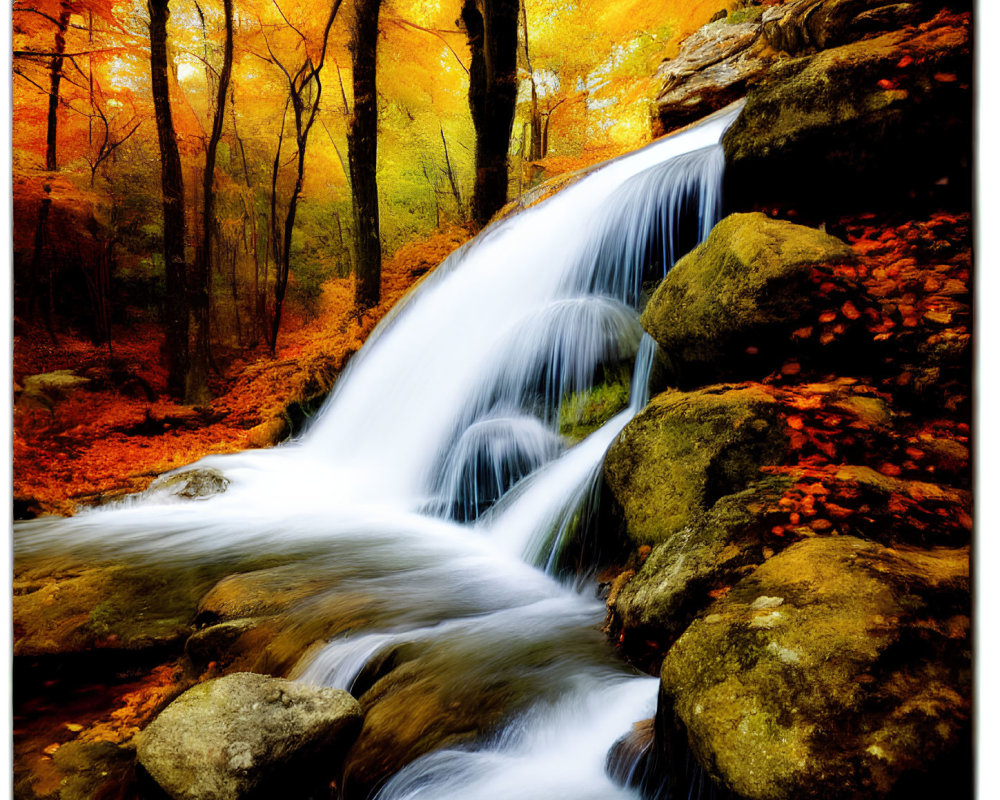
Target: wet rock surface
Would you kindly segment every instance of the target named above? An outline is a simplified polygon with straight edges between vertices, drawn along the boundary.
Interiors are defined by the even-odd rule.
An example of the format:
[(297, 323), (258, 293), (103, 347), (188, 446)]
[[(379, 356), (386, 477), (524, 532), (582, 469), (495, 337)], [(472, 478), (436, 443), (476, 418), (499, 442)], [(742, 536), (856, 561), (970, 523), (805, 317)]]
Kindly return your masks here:
[(203, 585), (198, 578), (155, 568), (138, 568), (121, 564), (75, 567), (52, 560), (17, 568), (13, 585), (14, 656), (30, 657), (79, 653), (100, 649), (135, 651), (178, 646), (191, 631), (195, 610)]
[(207, 468), (192, 470), (188, 469), (169, 473), (156, 478), (151, 484), (145, 495), (155, 499), (172, 497), (183, 500), (191, 500), (206, 499), (226, 491), (231, 481), (219, 471)]
[(346, 691), (310, 687), (287, 681), (249, 673), (236, 673), (195, 686), (172, 703), (142, 732), (137, 744), (138, 761), (164, 790), (176, 800), (242, 798), (302, 781), (303, 773), (298, 770), (316, 769), (320, 759), (323, 767), (330, 772), (357, 735), (362, 719), (359, 705)]

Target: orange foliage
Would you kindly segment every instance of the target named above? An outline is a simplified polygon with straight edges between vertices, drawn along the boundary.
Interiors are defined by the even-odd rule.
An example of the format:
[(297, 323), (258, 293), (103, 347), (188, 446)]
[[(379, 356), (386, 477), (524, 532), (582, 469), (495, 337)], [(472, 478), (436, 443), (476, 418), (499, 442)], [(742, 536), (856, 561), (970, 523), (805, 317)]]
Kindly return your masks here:
[[(110, 375), (106, 350), (73, 336), (64, 337), (57, 348), (36, 330), (14, 338), (15, 392), (26, 375), (71, 368), (92, 376), (91, 387), (77, 390), (51, 409), (27, 402), (16, 402), (14, 417), (14, 496), (32, 500), (37, 510), (69, 514), (77, 504), (144, 489), (155, 476), (210, 454), (234, 452), (252, 446), (250, 429), (277, 416), (305, 390), (320, 366), (332, 377), (361, 346), (379, 320), (421, 276), (434, 267), (470, 235), (464, 228), (453, 228), (402, 248), (383, 264), (382, 302), (359, 319), (354, 308), (353, 278), (334, 279), (325, 284), (319, 317), (282, 334), (276, 358), (252, 352), (236, 359), (212, 384), (215, 399), (207, 409), (193, 409), (175, 403), (165, 395), (166, 375), (158, 360), (163, 333), (151, 323), (116, 332), (113, 348), (115, 363), (125, 365), (126, 378)], [(145, 383), (156, 397), (152, 401), (136, 389)], [(289, 328), (296, 324), (293, 315), (289, 315)]]

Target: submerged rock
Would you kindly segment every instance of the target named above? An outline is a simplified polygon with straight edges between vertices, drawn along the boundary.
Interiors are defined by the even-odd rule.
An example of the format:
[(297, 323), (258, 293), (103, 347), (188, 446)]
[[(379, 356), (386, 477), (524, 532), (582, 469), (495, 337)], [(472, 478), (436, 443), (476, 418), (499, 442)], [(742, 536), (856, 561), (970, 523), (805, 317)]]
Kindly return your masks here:
[(346, 691), (313, 687), (251, 673), (236, 673), (193, 687), (168, 706), (137, 738), (138, 761), (174, 800), (235, 800), (280, 782), (284, 790), (308, 773), (311, 759), (322, 759), (323, 771), (330, 772), (354, 740), (361, 726), (362, 717), (359, 705)]
[[(968, 740), (971, 671), (969, 632), (969, 548), (892, 548), (846, 536), (812, 538), (794, 545), (757, 568), (688, 628), (667, 654), (661, 672), (662, 689), (656, 727), (659, 753), (681, 753), (685, 739), (702, 766), (737, 796), (758, 800), (878, 797), (887, 795), (903, 779), (926, 772), (938, 759), (961, 759)], [(950, 779), (962, 781), (962, 769)]]
[(141, 650), (149, 648), (179, 646), (191, 631), (197, 600), (203, 586), (197, 577), (163, 569), (133, 567), (119, 564), (73, 567), (51, 562), (44, 562), (25, 568), (19, 567), (13, 580), (14, 656), (37, 656), (85, 652), (96, 649)]
[(758, 388), (719, 386), (691, 392), (668, 391), (654, 397), (648, 406), (627, 425), (608, 452), (603, 470), (609, 486), (624, 511), (628, 534), (634, 545), (657, 545), (688, 524), (693, 517), (711, 507), (718, 498), (741, 490), (760, 477), (760, 466), (779, 462), (787, 449), (774, 398)]
[(788, 335), (798, 322), (815, 309), (811, 306), (813, 268), (818, 265), (855, 261), (854, 251), (842, 241), (815, 229), (755, 213), (729, 215), (715, 226), (705, 241), (680, 260), (656, 289), (641, 319), (644, 328), (653, 336), (684, 383), (746, 376), (748, 371), (764, 372), (772, 361), (787, 355)]
[(154, 480), (145, 493), (147, 497), (174, 497), (184, 500), (205, 499), (225, 492), (231, 481), (218, 470), (208, 468), (187, 469), (162, 475)]

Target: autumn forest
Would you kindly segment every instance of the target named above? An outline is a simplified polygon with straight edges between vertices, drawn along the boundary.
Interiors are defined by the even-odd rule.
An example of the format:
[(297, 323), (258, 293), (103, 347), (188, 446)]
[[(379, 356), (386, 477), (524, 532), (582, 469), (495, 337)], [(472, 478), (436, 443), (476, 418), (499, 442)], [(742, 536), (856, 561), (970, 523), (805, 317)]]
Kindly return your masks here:
[[(340, 361), (357, 332), (369, 330), (385, 297), (402, 291), (428, 264), (393, 265), (391, 258), (405, 246), (454, 247), (513, 199), (546, 178), (621, 152), (649, 139), (648, 96), (655, 65), (683, 34), (707, 19), (711, 2), (668, 11), (641, 2), (601, 7), (540, 2), (475, 4), (454, 2), (189, 2), (127, 3), (86, 1), (14, 4), (14, 142), (16, 381), (33, 372), (78, 367), (83, 357), (110, 393), (90, 398), (85, 416), (72, 423), (131, 452), (151, 443), (123, 434), (131, 425), (174, 428), (174, 448), (195, 457), (205, 449), (197, 430), (226, 420), (211, 446), (247, 445), (246, 429), (275, 417), (234, 397), (231, 409), (208, 411), (212, 398), (229, 392), (241, 369), (260, 358), (279, 358), (318, 316), (333, 314), (348, 336), (322, 349)], [(85, 447), (50, 417), (44, 401), (18, 414), (16, 495), (37, 510), (59, 504), (58, 494), (93, 494), (123, 480), (95, 477), (113, 456)], [(66, 464), (53, 465), (64, 488), (47, 483), (44, 448), (31, 445), (55, 437)]]
[(18, 800), (555, 800), (913, 800), (973, 797), (975, 740), (972, 567), (974, 552), (974, 296), (983, 219), (974, 207), (975, 4), (961, 0), (13, 0), (13, 796)]

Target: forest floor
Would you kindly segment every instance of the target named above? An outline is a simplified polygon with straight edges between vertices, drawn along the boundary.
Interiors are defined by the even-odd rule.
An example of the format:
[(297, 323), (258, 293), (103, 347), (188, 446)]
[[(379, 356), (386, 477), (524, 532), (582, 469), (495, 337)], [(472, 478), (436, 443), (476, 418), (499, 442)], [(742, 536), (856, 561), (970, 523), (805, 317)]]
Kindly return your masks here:
[[(324, 285), (317, 315), (307, 319), (293, 308), (285, 314), (274, 358), (262, 343), (255, 348), (215, 353), (217, 372), (210, 377), (213, 401), (203, 408), (180, 405), (166, 394), (166, 372), (161, 362), (162, 328), (153, 320), (114, 329), (111, 350), (72, 332), (59, 332), (55, 344), (40, 325), (17, 325), (14, 337), (13, 491), (16, 517), (22, 518), (44, 513), (72, 514), (74, 509), (145, 489), (157, 475), (210, 455), (270, 445), (287, 430), (286, 409), (294, 403), (328, 391), (332, 381), (386, 313), (423, 276), (471, 236), (469, 229), (453, 227), (401, 248), (383, 263), (381, 304), (359, 317), (353, 304), (354, 278), (333, 278)], [(77, 387), (39, 387), (27, 377), (66, 369), (89, 380)]]

